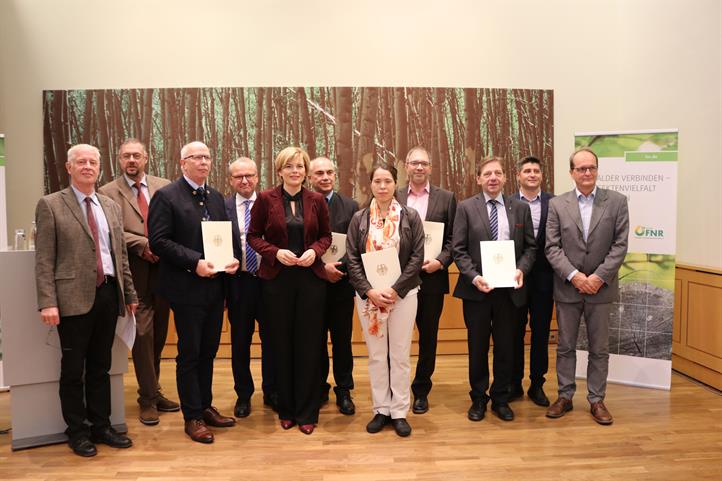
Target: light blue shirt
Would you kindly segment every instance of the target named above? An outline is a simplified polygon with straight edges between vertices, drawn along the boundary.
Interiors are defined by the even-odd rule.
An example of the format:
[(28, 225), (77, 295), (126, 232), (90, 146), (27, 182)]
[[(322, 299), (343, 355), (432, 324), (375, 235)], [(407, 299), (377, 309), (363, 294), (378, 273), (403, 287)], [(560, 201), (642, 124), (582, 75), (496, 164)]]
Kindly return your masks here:
[(197, 184), (189, 178), (184, 174), (183, 176), (186, 181), (194, 190), (196, 190), (203, 185)]
[(494, 199), (498, 202), (492, 206), (489, 202), (492, 198), (485, 193), (483, 193), (487, 209), (487, 213), (491, 216), (491, 210), (493, 207), (497, 209), (498, 233), (497, 240), (510, 240), (509, 224), (504, 202), (503, 196), (501, 193)]
[(520, 190), (519, 195), (521, 200), (527, 202), (530, 208), (533, 225), (535, 239), (537, 237), (541, 216), (541, 191), (534, 197), (530, 199), (526, 198)]
[[(583, 194), (575, 187), (575, 194), (577, 198), (583, 229), (583, 238), (586, 244), (588, 236), (593, 207), (593, 204), (597, 189), (596, 185), (592, 192), (587, 197)], [(570, 281), (579, 271), (576, 269), (567, 276), (567, 280)]]
[(87, 225), (87, 214), (85, 198), (90, 196), (91, 202), (91, 208), (96, 221), (98, 232), (101, 260), (104, 274), (108, 276), (115, 276), (115, 270), (111, 253), (110, 237), (109, 226), (106, 217), (95, 192), (88, 196), (78, 190), (71, 183), (71, 187), (75, 195)]

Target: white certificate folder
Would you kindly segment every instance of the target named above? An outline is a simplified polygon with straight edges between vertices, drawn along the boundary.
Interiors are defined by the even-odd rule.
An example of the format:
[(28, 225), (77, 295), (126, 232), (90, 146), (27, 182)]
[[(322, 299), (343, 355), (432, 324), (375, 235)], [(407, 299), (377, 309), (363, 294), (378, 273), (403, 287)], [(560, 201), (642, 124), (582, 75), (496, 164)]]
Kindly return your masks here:
[(436, 259), (440, 254), (443, 246), (444, 228), (444, 223), (429, 221), (423, 221), (423, 227), (425, 236), (424, 251), (424, 260)]
[(482, 275), (489, 285), (495, 288), (508, 287), (516, 287), (516, 282), (514, 278), (516, 269), (516, 265), (514, 243), (513, 239), (505, 241), (480, 241), (482, 271)]
[(346, 253), (346, 234), (332, 232), (332, 243), (322, 257), (322, 261), (325, 263), (329, 263), (338, 262)]
[(388, 248), (378, 251), (367, 252), (362, 254), (362, 261), (367, 278), (373, 289), (382, 289), (392, 287), (401, 274), (401, 269), (398, 257), (398, 252), (393, 248)]
[(225, 266), (233, 262), (232, 230), (230, 221), (205, 221), (201, 223), (203, 240), (204, 254), (204, 259), (213, 264), (214, 272), (221, 272), (225, 270)]

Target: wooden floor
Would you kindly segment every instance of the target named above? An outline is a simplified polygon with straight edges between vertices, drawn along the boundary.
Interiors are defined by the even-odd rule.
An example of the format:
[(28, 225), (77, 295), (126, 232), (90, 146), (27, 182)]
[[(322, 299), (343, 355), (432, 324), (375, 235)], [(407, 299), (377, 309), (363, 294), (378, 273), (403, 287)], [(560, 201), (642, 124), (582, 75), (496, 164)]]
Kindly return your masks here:
[[(607, 405), (615, 417), (615, 424), (605, 427), (595, 424), (588, 413), (584, 382), (579, 382), (575, 410), (559, 420), (545, 419), (543, 410), (526, 399), (512, 403), (517, 419), (506, 423), (489, 414), (482, 422), (472, 423), (465, 418), (468, 405), (467, 356), (440, 356), (427, 415), (408, 415), (414, 433), (407, 439), (398, 438), (390, 428), (376, 435), (366, 434), (365, 427), (371, 416), (366, 359), (357, 357), (355, 370), (357, 415), (349, 417), (339, 414), (332, 400), (322, 409), (319, 428), (309, 437), (296, 430), (282, 431), (272, 410), (263, 407), (259, 393), (254, 394), (252, 415), (229, 429), (216, 429), (216, 442), (210, 446), (193, 443), (184, 435), (181, 413), (162, 414), (159, 426), (147, 427), (138, 423), (133, 373), (126, 375), (125, 395), (129, 433), (135, 443), (131, 449), (119, 450), (99, 445), (99, 455), (88, 460), (73, 455), (65, 444), (11, 452), (9, 435), (0, 435), (0, 480), (199, 480), (420, 480), (617, 480), (722, 480), (722, 396), (675, 373), (672, 377), (672, 392), (613, 385), (608, 386)], [(216, 361), (215, 404), (223, 413), (231, 413), (234, 401), (229, 359)], [(163, 361), (162, 382), (167, 392), (174, 394), (174, 362)], [(0, 429), (9, 426), (9, 393), (0, 393)], [(253, 360), (253, 372), (258, 380), (260, 364)], [(550, 380), (548, 394), (554, 396), (555, 379)]]

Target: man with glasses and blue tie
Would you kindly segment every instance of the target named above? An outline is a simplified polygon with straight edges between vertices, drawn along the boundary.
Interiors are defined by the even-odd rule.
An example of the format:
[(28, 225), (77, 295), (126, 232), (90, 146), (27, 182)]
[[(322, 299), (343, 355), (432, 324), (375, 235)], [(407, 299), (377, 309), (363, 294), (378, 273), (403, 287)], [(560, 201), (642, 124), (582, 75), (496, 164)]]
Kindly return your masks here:
[(151, 200), (149, 208), (149, 235), (151, 251), (160, 258), (159, 293), (170, 302), (178, 338), (176, 364), (176, 381), (187, 435), (194, 441), (202, 443), (213, 443), (214, 436), (207, 426), (228, 427), (235, 425), (235, 419), (221, 415), (212, 405), (213, 362), (220, 342), (225, 297), (223, 276), (217, 268), (230, 275), (235, 274), (240, 263), (236, 258), (228, 266), (215, 266), (205, 259), (201, 223), (205, 221), (228, 221), (222, 194), (206, 185), (212, 164), (209, 148), (202, 142), (194, 141), (182, 147), (180, 163), (183, 174), (179, 179), (157, 191)]
[[(506, 179), (501, 158), (489, 157), (482, 161), (477, 169), (477, 182), (481, 187), (481, 193), (459, 203), (454, 221), (452, 243), (454, 258), (460, 273), (453, 296), (461, 298), (468, 339), (470, 394), (472, 404), (468, 411), (468, 420), (480, 421), (484, 418), (488, 401), (492, 400), (492, 410), (501, 420), (510, 421), (515, 417), (509, 403), (513, 369), (514, 339), (519, 319), (519, 309), (527, 303), (524, 278), (531, 270), (535, 261), (536, 245), (530, 209), (527, 204), (511, 196), (502, 195)], [(480, 241), (513, 240), (516, 264), (515, 287), (493, 288), (484, 277), (484, 267), (481, 262)], [(494, 340), (493, 357), (493, 383), (487, 395), (489, 384), (488, 351), (491, 334)]]
[(249, 245), (246, 238), (251, 218), (251, 211), (257, 196), (258, 170), (255, 161), (246, 157), (241, 157), (228, 165), (228, 179), (234, 193), (225, 200), (226, 212), (232, 224), (234, 256), (242, 262), (237, 272), (229, 279), (227, 296), (228, 304), (228, 314), (231, 331), (232, 370), (237, 398), (233, 414), (240, 419), (251, 414), (251, 397), (254, 391), (254, 384), (250, 369), (250, 349), (256, 322), (258, 322), (261, 341), (262, 369), (262, 386), (264, 403), (276, 410), (276, 397), (274, 382), (274, 369), (271, 342), (263, 318), (261, 295), (262, 280), (256, 275), (260, 262), (260, 257)]
[(618, 272), (627, 253), (629, 224), (629, 218), (627, 198), (623, 194), (596, 186), (598, 171), (598, 157), (591, 149), (581, 148), (570, 156), (570, 173), (576, 188), (550, 200), (546, 232), (546, 256), (555, 272), (554, 287), (559, 338), (557, 352), (558, 399), (547, 410), (546, 417), (558, 419), (573, 409), (572, 400), (576, 387), (576, 345), (582, 317), (586, 326), (588, 342), (587, 395), (593, 420), (602, 425), (611, 425), (614, 419), (604, 404), (608, 367), (608, 327), (611, 304), (618, 299)]

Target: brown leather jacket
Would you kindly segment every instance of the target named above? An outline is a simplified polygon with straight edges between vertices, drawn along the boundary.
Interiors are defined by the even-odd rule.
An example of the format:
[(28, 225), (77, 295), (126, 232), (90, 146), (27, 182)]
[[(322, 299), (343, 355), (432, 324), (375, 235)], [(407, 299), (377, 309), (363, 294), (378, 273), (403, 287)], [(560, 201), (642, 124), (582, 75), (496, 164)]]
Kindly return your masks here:
[[(402, 272), (399, 278), (392, 287), (398, 293), (399, 297), (404, 298), (408, 292), (421, 284), (420, 274), (424, 256), (424, 238), (423, 223), (418, 213), (414, 209), (403, 206), (400, 221), (400, 233), (399, 260)], [(362, 298), (366, 298), (366, 292), (372, 288), (366, 277), (362, 261), (361, 254), (365, 252), (368, 232), (369, 208), (364, 208), (354, 214), (349, 226), (346, 243), (348, 262), (348, 273), (350, 282), (356, 291)]]

